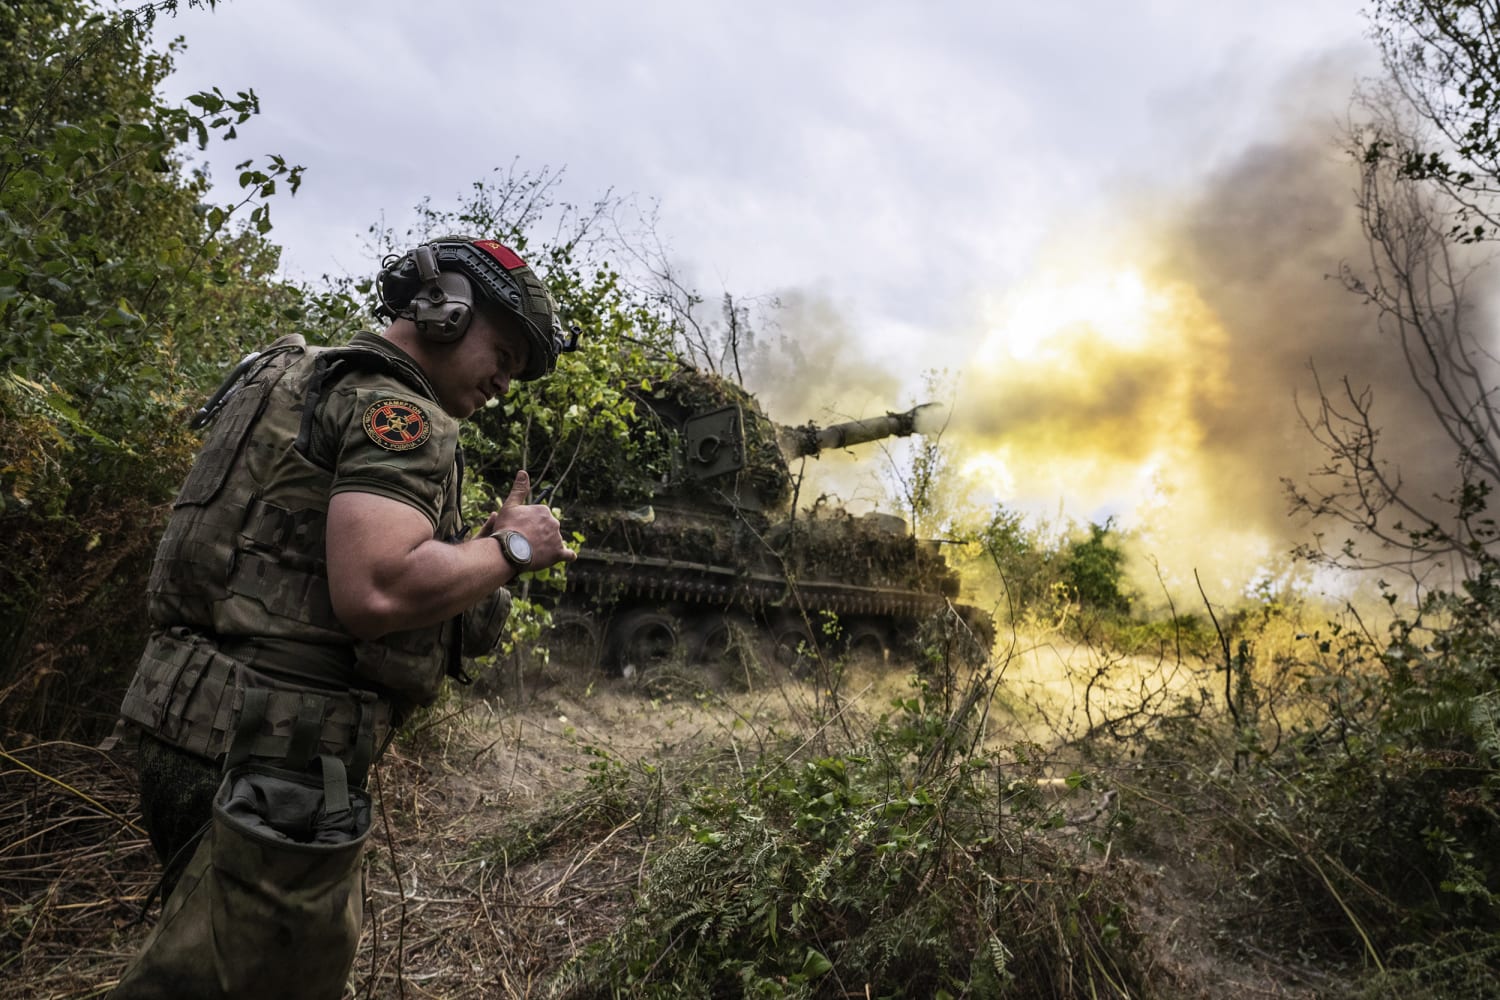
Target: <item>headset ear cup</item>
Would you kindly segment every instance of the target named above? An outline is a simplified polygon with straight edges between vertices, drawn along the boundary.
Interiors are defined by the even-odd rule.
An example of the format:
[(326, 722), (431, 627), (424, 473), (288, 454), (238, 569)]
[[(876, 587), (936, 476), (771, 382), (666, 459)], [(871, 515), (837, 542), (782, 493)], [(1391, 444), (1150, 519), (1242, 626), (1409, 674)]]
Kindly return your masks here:
[(404, 259), (382, 270), (378, 277), (378, 293), (381, 303), (394, 315), (402, 315), (407, 311), (412, 300), (421, 289), (423, 283), (410, 266), (401, 266), (409, 262)]
[(446, 272), (437, 275), (434, 279), (424, 282), (420, 290), (411, 300), (407, 313), (423, 337), (437, 343), (452, 343), (463, 337), (470, 325), (473, 314), (473, 293), (470, 281), (460, 274)]
[(452, 343), (462, 338), (468, 329), (472, 316), (472, 311), (467, 305), (450, 303), (440, 316), (416, 321), (417, 330), (427, 339), (439, 343)]

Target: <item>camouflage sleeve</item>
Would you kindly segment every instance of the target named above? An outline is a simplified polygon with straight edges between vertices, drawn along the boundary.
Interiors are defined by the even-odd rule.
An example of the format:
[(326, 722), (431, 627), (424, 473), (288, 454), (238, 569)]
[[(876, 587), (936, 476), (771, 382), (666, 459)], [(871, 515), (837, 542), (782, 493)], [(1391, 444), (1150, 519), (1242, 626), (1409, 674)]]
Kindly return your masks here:
[(334, 443), (334, 478), (330, 495), (346, 492), (372, 493), (402, 502), (421, 511), (437, 531), (445, 493), (451, 488), (458, 424), (437, 405), (393, 379), (342, 382), (329, 393), (318, 417), (323, 430)]

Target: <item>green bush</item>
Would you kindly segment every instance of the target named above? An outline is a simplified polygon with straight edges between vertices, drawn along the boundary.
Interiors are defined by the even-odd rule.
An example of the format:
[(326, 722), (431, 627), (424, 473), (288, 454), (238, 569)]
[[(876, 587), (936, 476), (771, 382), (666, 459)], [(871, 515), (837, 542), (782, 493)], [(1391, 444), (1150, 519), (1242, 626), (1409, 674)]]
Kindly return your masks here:
[(1430, 594), (1412, 614), (1395, 617), (1384, 637), (1355, 630), (1323, 642), (1329, 660), (1307, 682), (1327, 710), (1303, 727), (1293, 742), (1296, 754), (1283, 765), (1291, 795), (1287, 828), (1337, 859), (1351, 880), (1349, 895), (1363, 904), (1386, 947), (1462, 931), (1500, 932), (1500, 856), (1493, 850), (1500, 837), (1500, 686), (1496, 626), (1500, 621), (1500, 566), (1484, 558), (1472, 578), (1455, 591)]
[(1191, 726), (1160, 727), (1143, 753), (1160, 793), (1212, 816), (1218, 833), (1201, 833), (1233, 858), (1242, 907), (1232, 922), (1265, 945), (1329, 965), (1363, 966), (1365, 974), (1351, 977), (1347, 995), (1493, 996), (1471, 985), (1500, 979), (1500, 857), (1493, 848), (1500, 839), (1500, 688), (1497, 682), (1497, 565), (1480, 557), (1469, 580), (1453, 591), (1433, 593), (1403, 612), (1396, 594), (1387, 590), (1388, 623), (1375, 629), (1366, 615), (1349, 617), (1299, 637), (1311, 653), (1296, 661), (1279, 654), (1273, 664), (1253, 664), (1255, 640), (1270, 619), (1240, 615), (1231, 645), (1236, 647), (1236, 720), (1199, 716)]
[(1090, 524), (1088, 536), (1071, 541), (1061, 553), (1060, 576), (1084, 607), (1123, 615), (1130, 611), (1132, 599), (1124, 589), (1124, 553), (1119, 546), (1112, 517), (1103, 524)]
[(680, 840), (654, 856), (630, 918), (567, 965), (553, 984), (555, 994), (572, 998), (697, 996), (826, 997), (865, 995), (888, 997), (1076, 997), (1148, 995), (1156, 969), (1132, 917), (1132, 882), (1123, 870), (1091, 865), (1046, 832), (1062, 820), (1035, 795), (1037, 770), (1030, 747), (979, 753), (968, 730), (978, 697), (958, 699), (967, 709), (945, 716), (927, 688), (899, 700), (860, 746), (804, 757), (771, 752), (742, 771), (702, 780), (678, 817)]

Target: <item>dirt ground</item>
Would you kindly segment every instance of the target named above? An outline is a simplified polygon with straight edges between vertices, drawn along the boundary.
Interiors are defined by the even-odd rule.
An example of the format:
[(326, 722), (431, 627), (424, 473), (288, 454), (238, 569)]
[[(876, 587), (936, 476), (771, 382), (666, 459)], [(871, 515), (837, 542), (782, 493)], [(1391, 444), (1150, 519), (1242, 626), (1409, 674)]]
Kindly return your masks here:
[[(542, 995), (550, 974), (624, 914), (650, 857), (673, 832), (640, 822), (640, 801), (608, 804), (590, 792), (607, 772), (669, 787), (688, 780), (705, 759), (748, 759), (774, 738), (815, 731), (809, 719), (830, 716), (827, 691), (791, 678), (729, 676), (678, 683), (670, 675), (645, 684), (548, 668), (488, 685), (433, 709), (387, 754), (372, 786), (379, 802), (369, 849), (365, 931), (347, 996), (385, 998), (533, 997)], [(137, 917), (158, 876), (155, 859), (135, 820), (135, 779), (129, 760), (72, 744), (4, 748), (0, 763), (0, 898), (5, 906), (0, 943), (0, 999), (103, 996), (149, 932)], [(1182, 997), (1318, 997), (1322, 977), (1228, 934), (1222, 915), (1233, 891), (1224, 864), (1195, 841), (1177, 805), (1161, 810), (1149, 849), (1107, 853), (1101, 863), (1135, 866), (1143, 890), (1141, 919), (1179, 976)], [(824, 726), (854, 725), (887, 709), (891, 698), (911, 691), (904, 669), (854, 670), (841, 681), (840, 709)], [(989, 715), (992, 741), (1036, 737), (1037, 705), (1020, 713), (996, 704)], [(1046, 793), (1072, 797), (1061, 805), (1097, 823), (1108, 777), (1079, 792), (1044, 779)], [(1015, 694), (1032, 669), (1019, 661), (1012, 706), (1028, 702)], [(1059, 756), (1055, 772), (1065, 774), (1077, 763)]]

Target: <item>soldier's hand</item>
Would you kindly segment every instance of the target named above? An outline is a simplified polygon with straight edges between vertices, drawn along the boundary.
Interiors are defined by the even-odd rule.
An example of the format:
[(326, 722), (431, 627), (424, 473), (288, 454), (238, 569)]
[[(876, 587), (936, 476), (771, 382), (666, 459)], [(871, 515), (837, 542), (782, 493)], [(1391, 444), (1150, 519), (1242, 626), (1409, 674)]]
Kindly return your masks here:
[(499, 509), (490, 515), (480, 533), (485, 536), (508, 530), (520, 531), (531, 545), (533, 554), (532, 569), (541, 569), (561, 561), (573, 561), (577, 555), (562, 539), (559, 522), (550, 507), (545, 504), (527, 503), (531, 488), (529, 475), (522, 469), (517, 474), (510, 490)]

